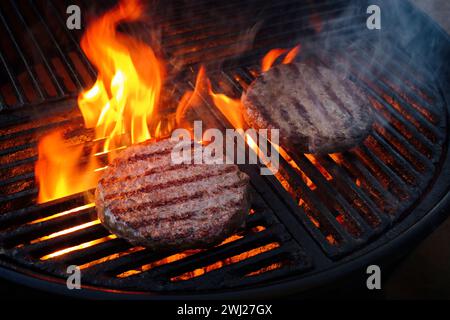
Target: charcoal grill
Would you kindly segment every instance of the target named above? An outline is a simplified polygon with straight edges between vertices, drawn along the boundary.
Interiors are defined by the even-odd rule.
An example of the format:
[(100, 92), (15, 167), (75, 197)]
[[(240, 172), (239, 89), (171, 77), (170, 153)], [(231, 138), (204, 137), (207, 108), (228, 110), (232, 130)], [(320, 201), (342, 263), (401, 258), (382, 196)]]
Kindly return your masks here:
[[(450, 157), (448, 145), (449, 105), (449, 73), (441, 57), (450, 57), (449, 37), (436, 25), (406, 1), (396, 4), (396, 10), (383, 10), (382, 30), (372, 31), (365, 27), (367, 1), (304, 1), (283, 0), (274, 2), (261, 0), (216, 2), (207, 0), (164, 2), (156, 7), (151, 25), (160, 27), (161, 50), (171, 64), (181, 70), (171, 81), (176, 89), (170, 95), (175, 102), (186, 88), (192, 87), (200, 64), (206, 65), (215, 91), (237, 98), (259, 72), (259, 61), (268, 50), (279, 47), (286, 48), (302, 43), (301, 59), (332, 65), (351, 75), (351, 79), (367, 91), (377, 116), (373, 131), (361, 145), (340, 154), (315, 157), (294, 152), (281, 159), (279, 180), (276, 176), (260, 176), (258, 166), (241, 166), (251, 177), (253, 201), (246, 228), (240, 231), (227, 243), (205, 250), (161, 254), (133, 246), (111, 234), (96, 221), (91, 190), (43, 204), (36, 204), (37, 191), (33, 172), (39, 138), (56, 128), (64, 128), (66, 135), (78, 144), (92, 145), (92, 132), (85, 129), (75, 99), (79, 91), (93, 83), (96, 73), (78, 45), (82, 31), (68, 31), (65, 27), (65, 1), (5, 1), (0, 9), (1, 37), (0, 65), (3, 69), (0, 90), (0, 275), (26, 285), (60, 293), (86, 297), (169, 298), (204, 297), (263, 297), (298, 292), (307, 293), (317, 288), (333, 285), (352, 274), (364, 275), (365, 268), (372, 263), (383, 265), (401, 257), (446, 217), (450, 202)], [(231, 128), (226, 118), (207, 99), (196, 112), (197, 117), (212, 127)], [(83, 290), (67, 290), (66, 283), (68, 265), (81, 266)], [(403, 37), (404, 27), (398, 17), (399, 13), (414, 24), (413, 32)], [(257, 31), (254, 39), (243, 31), (252, 28)], [(88, 0), (79, 4), (89, 12)], [(133, 26), (124, 26), (124, 33), (132, 30)]]

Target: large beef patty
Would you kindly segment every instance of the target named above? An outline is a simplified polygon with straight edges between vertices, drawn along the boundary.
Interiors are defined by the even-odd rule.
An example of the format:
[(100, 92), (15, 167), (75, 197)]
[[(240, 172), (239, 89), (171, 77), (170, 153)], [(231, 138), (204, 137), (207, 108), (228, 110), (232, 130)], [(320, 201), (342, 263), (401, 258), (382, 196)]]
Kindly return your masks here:
[(244, 108), (243, 115), (249, 126), (258, 129), (264, 128), (280, 130), (280, 140), (282, 145), (287, 148), (292, 147), (303, 153), (330, 153), (342, 151), (357, 144), (366, 137), (371, 128), (373, 118), (368, 98), (352, 81), (330, 69), (320, 65), (309, 65), (305, 63), (281, 64), (260, 75), (249, 87), (246, 93), (242, 98)]
[[(233, 164), (172, 164), (171, 153), (175, 143), (167, 139), (154, 143), (148, 143), (132, 146), (122, 152), (105, 171), (98, 184), (96, 192), (96, 205), (99, 218), (105, 227), (115, 234), (126, 239), (134, 245), (142, 245), (155, 249), (183, 249), (205, 247), (220, 242), (243, 225), (250, 206), (249, 191), (249, 177)], [(193, 143), (188, 143), (189, 147), (193, 149)]]

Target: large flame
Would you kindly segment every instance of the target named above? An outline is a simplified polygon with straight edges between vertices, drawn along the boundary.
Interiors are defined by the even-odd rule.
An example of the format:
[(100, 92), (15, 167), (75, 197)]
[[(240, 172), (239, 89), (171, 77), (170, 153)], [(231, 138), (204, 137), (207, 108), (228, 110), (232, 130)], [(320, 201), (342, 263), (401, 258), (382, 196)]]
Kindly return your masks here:
[(126, 34), (116, 31), (119, 23), (136, 21), (142, 17), (143, 9), (137, 0), (127, 1), (123, 0), (113, 9), (91, 23), (81, 41), (82, 49), (98, 71), (98, 76), (94, 85), (78, 96), (78, 105), (87, 128), (95, 128), (95, 141), (103, 143), (102, 150), (93, 149), (88, 165), (81, 168), (77, 165), (81, 159), (81, 148), (69, 148), (60, 135), (52, 134), (41, 140), (39, 144), (39, 157), (35, 170), (39, 189), (38, 202), (41, 203), (95, 187), (98, 177), (98, 165), (95, 159), (100, 150), (104, 153), (146, 140), (158, 134), (157, 130), (152, 134), (149, 128), (159, 128), (157, 108), (163, 83), (164, 68), (162, 63), (158, 60), (154, 51), (146, 44)]
[[(82, 49), (98, 71), (98, 76), (93, 86), (79, 95), (78, 105), (83, 117), (86, 128), (95, 128), (95, 143), (89, 155), (85, 155), (85, 164), (81, 166), (83, 147), (69, 147), (60, 134), (50, 134), (39, 142), (39, 156), (35, 169), (36, 179), (39, 185), (38, 203), (59, 198), (95, 187), (99, 177), (99, 171), (104, 169), (97, 159), (100, 155), (107, 154), (110, 161), (115, 155), (115, 150), (156, 137), (162, 132), (158, 106), (164, 78), (164, 66), (150, 46), (124, 33), (118, 32), (117, 27), (119, 23), (136, 21), (142, 18), (143, 8), (137, 0), (128, 1), (122, 0), (116, 7), (91, 23), (81, 41)], [(199, 105), (201, 96), (209, 95), (215, 105), (227, 118), (235, 128), (245, 128), (241, 112), (241, 103), (239, 99), (233, 99), (221, 93), (215, 93), (203, 67), (199, 70), (194, 90), (186, 92), (179, 103), (175, 116), (176, 124), (181, 125), (188, 109)], [(262, 71), (267, 71), (281, 55), (285, 54), (282, 63), (290, 63), (298, 53), (299, 45), (289, 51), (285, 49), (275, 49), (269, 52), (263, 60)], [(247, 141), (253, 146), (257, 145), (247, 136)]]

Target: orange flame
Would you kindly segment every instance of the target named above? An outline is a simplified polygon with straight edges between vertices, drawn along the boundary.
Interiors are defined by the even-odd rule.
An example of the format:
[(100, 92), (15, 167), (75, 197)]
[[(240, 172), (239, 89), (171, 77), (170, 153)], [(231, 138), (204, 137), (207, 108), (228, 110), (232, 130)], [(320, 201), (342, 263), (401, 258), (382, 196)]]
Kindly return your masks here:
[(197, 75), (195, 86), (194, 90), (185, 92), (180, 101), (177, 108), (175, 117), (176, 119), (176, 123), (180, 125), (184, 119), (186, 113), (189, 108), (194, 107), (200, 103), (201, 96), (207, 82), (206, 72), (204, 66), (201, 66)]
[(313, 154), (305, 154), (305, 157), (309, 159), (309, 160), (319, 171), (326, 179), (327, 180), (329, 181), (333, 179), (332, 175), (323, 167)]
[(280, 56), (285, 53), (286, 53), (287, 50), (285, 49), (281, 49), (277, 48), (271, 50), (266, 54), (262, 60), (262, 62), (261, 71), (264, 72), (268, 71), (272, 66), (279, 56)]
[[(92, 87), (79, 95), (78, 103), (86, 128), (95, 128), (96, 141), (104, 139), (103, 153), (149, 139), (160, 131), (160, 124), (157, 113), (157, 107), (163, 82), (164, 69), (151, 47), (140, 41), (116, 30), (119, 23), (136, 21), (142, 17), (143, 9), (137, 0), (127, 1), (123, 0), (113, 9), (94, 21), (88, 28), (81, 41), (82, 48), (89, 59), (98, 70), (97, 80)], [(39, 157), (35, 170), (39, 189), (38, 202), (40, 203), (86, 190), (96, 185), (99, 174), (93, 170), (98, 167), (94, 157), (90, 157), (90, 163), (81, 170), (76, 164), (81, 160), (81, 148), (69, 149), (60, 135), (52, 134), (39, 142)], [(157, 128), (152, 135), (149, 128)], [(110, 159), (113, 153), (108, 153)]]
[(241, 99), (233, 99), (224, 94), (214, 93), (210, 85), (209, 86), (209, 94), (212, 99), (214, 104), (227, 119), (232, 125), (236, 129), (244, 129), (244, 121), (242, 116), (241, 107)]
[(275, 249), (280, 246), (278, 242), (273, 242), (259, 247), (225, 259), (224, 260), (215, 262), (207, 266), (199, 268), (171, 278), (171, 281), (180, 281), (187, 280), (204, 275), (204, 274), (223, 267), (229, 265), (248, 259), (252, 257)]
[(127, 35), (117, 32), (116, 28), (119, 23), (125, 21), (129, 22), (138, 20), (142, 14), (142, 8), (137, 1), (122, 1), (116, 8), (93, 22), (87, 30), (81, 42), (82, 48), (90, 60), (99, 71), (97, 80), (93, 87), (79, 96), (78, 104), (85, 120), (86, 127), (96, 127), (96, 138), (105, 138), (104, 152), (122, 143), (115, 140), (122, 135), (129, 134), (131, 143), (138, 143), (150, 139), (149, 125), (157, 119), (153, 117), (158, 103), (163, 80), (164, 69), (152, 49), (144, 43)]
[(292, 63), (299, 53), (301, 48), (301, 46), (299, 45), (297, 45), (288, 52), (282, 62), (284, 64), (288, 64)]
[(244, 121), (242, 116), (240, 99), (233, 99), (224, 94), (214, 92), (210, 81), (206, 74), (204, 66), (201, 66), (197, 75), (194, 91), (188, 91), (184, 94), (179, 103), (176, 112), (176, 120), (177, 124), (181, 124), (189, 108), (195, 108), (195, 106), (199, 104), (201, 97), (208, 95), (210, 96), (214, 104), (234, 127), (239, 129), (244, 128)]
[[(81, 192), (96, 186), (99, 172), (95, 171), (97, 164), (95, 159), (91, 160), (84, 166), (79, 166), (79, 160), (82, 156), (83, 146), (72, 147), (65, 143), (64, 139), (61, 132), (57, 131), (44, 137), (40, 142), (38, 147), (39, 157), (35, 167), (35, 174), (39, 187), (38, 202), (40, 203), (58, 198), (65, 195)], [(77, 175), (72, 174), (77, 171)]]
[[(115, 150), (159, 136), (162, 131), (157, 108), (163, 83), (164, 67), (152, 49), (144, 43), (116, 30), (119, 23), (135, 21), (141, 18), (143, 10), (138, 0), (126, 1), (122, 0), (119, 5), (96, 20), (89, 26), (81, 41), (81, 45), (88, 58), (98, 70), (98, 76), (94, 85), (78, 96), (78, 103), (86, 128), (95, 128), (95, 142), (103, 142), (103, 152), (97, 152), (97, 146), (93, 147), (87, 164), (81, 167), (77, 165), (81, 159), (82, 147), (69, 148), (60, 135), (51, 134), (39, 142), (39, 157), (35, 168), (36, 178), (39, 188), (38, 202), (40, 203), (59, 198), (95, 187), (101, 168), (95, 156), (107, 154), (110, 161), (115, 154)], [(194, 90), (184, 93), (175, 114), (175, 121), (179, 126), (184, 118), (188, 109), (199, 104), (201, 96), (209, 95), (213, 102), (235, 128), (244, 128), (244, 122), (241, 111), (241, 101), (213, 91), (209, 80), (206, 75), (205, 68), (201, 67), (198, 73)], [(301, 49), (299, 45), (289, 51), (285, 49), (273, 49), (264, 57), (262, 70), (266, 71), (271, 67), (277, 58), (286, 53), (282, 63), (291, 63)], [(251, 137), (246, 137), (248, 142), (252, 144)], [(155, 128), (152, 133), (150, 128)]]

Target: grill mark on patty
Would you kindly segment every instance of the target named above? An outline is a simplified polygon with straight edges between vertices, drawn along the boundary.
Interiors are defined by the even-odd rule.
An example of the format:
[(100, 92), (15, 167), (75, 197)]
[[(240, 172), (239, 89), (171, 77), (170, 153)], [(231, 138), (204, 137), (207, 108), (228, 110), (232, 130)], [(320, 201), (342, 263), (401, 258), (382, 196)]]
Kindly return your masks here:
[(121, 158), (114, 162), (113, 165), (115, 167), (119, 167), (122, 165), (129, 165), (139, 161), (146, 160), (150, 158), (155, 158), (159, 156), (164, 156), (172, 152), (172, 148), (167, 148), (169, 149), (160, 150), (153, 152), (148, 152), (144, 153), (134, 154), (129, 157), (125, 158)]
[(175, 215), (171, 216), (161, 217), (160, 216), (147, 218), (137, 221), (128, 223), (131, 227), (139, 229), (147, 226), (150, 224), (159, 222), (174, 221), (179, 221), (194, 218), (194, 216), (198, 211), (199, 210), (194, 210), (192, 211), (186, 212), (176, 216)]
[(361, 106), (363, 106), (367, 104), (367, 101), (364, 101), (364, 98), (361, 91), (350, 79), (346, 79), (346, 81), (343, 81), (343, 85), (346, 91), (352, 93), (352, 97), (357, 101), (355, 102)]
[[(209, 221), (211, 217), (217, 217), (216, 221), (219, 223), (218, 227), (220, 228), (220, 222), (225, 225), (227, 219), (231, 219), (230, 223), (234, 224), (233, 221), (233, 217), (228, 217), (223, 215), (224, 207), (214, 206), (203, 210), (201, 215), (197, 212), (193, 212), (193, 217), (197, 218), (193, 221), (190, 219), (157, 221), (148, 224), (146, 223), (142, 225), (136, 224), (135, 229), (144, 237), (159, 241), (164, 240), (179, 242), (180, 240), (185, 241), (191, 239), (202, 242), (206, 239), (214, 237), (211, 233)], [(226, 204), (232, 206), (236, 205), (239, 206), (239, 202), (233, 201)], [(132, 223), (133, 227), (135, 224)]]
[[(163, 166), (158, 166), (143, 172), (143, 173), (138, 176), (140, 177), (144, 177), (149, 176), (156, 173), (161, 173), (165, 172), (169, 173), (180, 169), (188, 168), (193, 165), (191, 164), (179, 164), (175, 165), (172, 165), (168, 167), (171, 168), (167, 170), (167, 166), (161, 165)], [(118, 176), (113, 176), (110, 178), (104, 179), (106, 178), (103, 178), (98, 182), (104, 186), (110, 185), (114, 183), (123, 182), (127, 180), (131, 180), (137, 177), (134, 175), (126, 175), (128, 176), (116, 177)]]
[[(343, 95), (351, 99), (350, 104), (359, 107), (354, 109), (352, 114), (352, 118), (358, 126), (352, 126), (351, 125), (350, 131), (358, 132), (358, 135), (364, 135), (364, 132), (357, 131), (356, 127), (360, 127), (361, 121), (366, 122), (369, 124), (373, 121), (368, 121), (363, 119), (370, 119), (371, 108), (368, 102), (368, 98), (364, 91), (349, 79), (345, 77), (344, 81), (338, 81), (338, 79), (334, 82), (341, 87)], [(327, 73), (331, 72), (328, 69)]]
[[(297, 127), (296, 123), (293, 120), (290, 115), (290, 111), (289, 113), (283, 106), (279, 106), (280, 113), (282, 117), (283, 117), (285, 121), (284, 123), (288, 124), (290, 130), (291, 127)], [(280, 125), (281, 127), (281, 122)]]
[(165, 189), (169, 187), (173, 187), (180, 186), (187, 183), (200, 181), (205, 180), (212, 177), (217, 177), (231, 172), (236, 171), (236, 167), (232, 166), (227, 166), (218, 171), (214, 173), (209, 172), (180, 179), (176, 180), (171, 180), (158, 184), (149, 185), (130, 191), (126, 192), (122, 192), (104, 195), (104, 200), (109, 200), (117, 198), (128, 197), (140, 193), (148, 193), (153, 191), (156, 189), (161, 190)]
[(252, 95), (249, 97), (251, 104), (253, 104), (256, 110), (255, 111), (255, 112), (259, 112), (268, 123), (273, 123), (273, 119), (270, 111), (266, 109), (266, 107), (260, 103), (259, 99), (255, 96), (257, 95)]
[(279, 78), (280, 76), (280, 72), (278, 68), (276, 67), (274, 68), (273, 69), (273, 73), (276, 78)]
[(333, 119), (332, 118), (329, 114), (327, 110), (315, 93), (311, 87), (307, 84), (305, 84), (305, 88), (309, 99), (313, 104), (313, 107), (317, 107), (322, 112), (320, 112), (326, 119), (329, 123), (333, 123)]
[(295, 63), (291, 63), (287, 65), (289, 66), (289, 69), (295, 74), (293, 75), (298, 76), (300, 75), (300, 71)]
[(289, 122), (291, 119), (289, 114), (290, 113), (286, 111), (283, 106), (279, 106), (279, 109), (281, 114), (285, 119), (285, 120)]
[(318, 105), (324, 113), (324, 115), (329, 122), (333, 123), (338, 120), (339, 121), (342, 119), (341, 114), (337, 116), (336, 112), (347, 113), (346, 110), (342, 110), (337, 103), (333, 100), (331, 95), (327, 93), (326, 87), (328, 80), (321, 78), (321, 75), (317, 69), (313, 67), (307, 68), (307, 75), (309, 80), (307, 88), (310, 88), (313, 95), (313, 99), (317, 101), (316, 105)]
[[(171, 153), (176, 143), (175, 143), (168, 146), (167, 149), (157, 150), (150, 152), (146, 152), (142, 153), (134, 154), (129, 157), (122, 158), (118, 158), (114, 163), (114, 167), (118, 167), (123, 164), (129, 165), (134, 163), (138, 161), (145, 160), (149, 159), (151, 157), (164, 156)], [(195, 142), (191, 142), (190, 146), (193, 147), (194, 143)]]
[(221, 194), (223, 189), (229, 190), (239, 188), (244, 186), (248, 183), (245, 181), (239, 181), (229, 185), (220, 185), (215, 188), (212, 193), (205, 192), (205, 190), (200, 190), (191, 195), (183, 195), (178, 197), (167, 199), (163, 199), (158, 201), (152, 202), (145, 202), (138, 204), (134, 206), (115, 208), (111, 208), (111, 212), (112, 210), (116, 216), (122, 216), (126, 214), (136, 213), (142, 210), (148, 211), (150, 209), (159, 208), (182, 203), (186, 202), (190, 200), (196, 200), (209, 197), (210, 198), (218, 194)]
[[(198, 212), (203, 212), (205, 207), (206, 208), (213, 206), (221, 206), (224, 211), (223, 216), (227, 216), (233, 213), (228, 210), (230, 209), (224, 206), (231, 198), (241, 202), (238, 208), (242, 206), (242, 202), (244, 202), (248, 200), (248, 189), (239, 187), (237, 189), (223, 188), (219, 186), (213, 186), (210, 191), (211, 197), (207, 196), (203, 191), (204, 196), (197, 199), (188, 199), (183, 202), (175, 202), (166, 206), (161, 206), (147, 210), (143, 210), (134, 212), (132, 211), (121, 215), (121, 218), (129, 222), (138, 221), (150, 217), (163, 217), (176, 216), (180, 214), (194, 210), (198, 210)], [(130, 205), (136, 206), (142, 203), (154, 201), (151, 198), (143, 198), (142, 201), (136, 203), (130, 202)], [(224, 187), (237, 183), (237, 180), (228, 180)], [(210, 223), (216, 223), (218, 220), (207, 222)], [(182, 194), (187, 197), (187, 192)], [(173, 196), (182, 196), (174, 194)], [(170, 200), (167, 197), (166, 200)], [(119, 205), (117, 208), (121, 208)]]
[[(188, 220), (203, 220), (206, 218), (210, 217), (210, 213), (218, 213), (223, 210), (225, 206), (240, 206), (240, 202), (231, 199), (222, 206), (214, 206), (205, 208), (201, 210), (203, 214), (198, 216), (199, 210), (195, 210), (189, 211), (178, 216), (160, 217), (151, 217), (137, 221), (130, 222), (126, 223), (131, 227), (138, 230), (144, 229), (153, 224), (159, 223), (170, 222), (180, 222)], [(192, 221), (189, 221), (189, 225), (193, 226), (192, 225)], [(180, 226), (177, 227), (180, 228)]]

